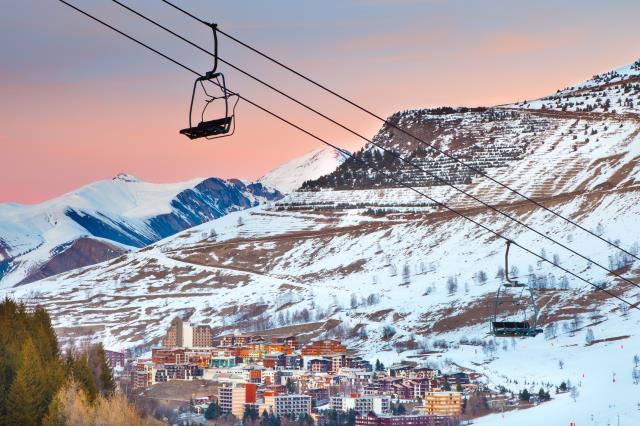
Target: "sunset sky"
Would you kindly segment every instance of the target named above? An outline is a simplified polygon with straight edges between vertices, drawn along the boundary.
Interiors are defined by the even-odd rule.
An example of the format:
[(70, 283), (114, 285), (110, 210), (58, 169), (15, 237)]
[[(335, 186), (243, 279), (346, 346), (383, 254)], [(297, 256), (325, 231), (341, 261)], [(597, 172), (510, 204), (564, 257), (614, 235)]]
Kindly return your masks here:
[[(539, 97), (597, 74), (632, 62), (640, 57), (639, 0), (539, 0), (535, 2), (502, 0), (392, 0), (259, 1), (225, 0), (175, 1), (203, 19), (217, 21), (222, 29), (280, 59), (304, 73), (385, 116), (402, 109), (451, 105), (490, 105)], [(177, 132), (186, 125), (193, 76), (54, 0), (23, 0), (3, 3), (0, 28), (0, 202), (37, 203), (91, 182), (125, 172), (151, 182), (174, 182), (200, 176), (256, 178), (280, 164), (322, 145), (240, 102), (235, 136), (215, 141), (191, 141)], [(220, 40), (220, 56), (258, 75), (372, 137), (381, 123), (343, 104), (222, 36)], [(68, 0), (201, 72), (211, 67), (210, 57), (144, 22), (108, 0)], [(356, 150), (362, 142), (236, 73), (223, 67), (229, 88), (271, 108), (341, 146)], [(211, 32), (158, 0), (120, 0), (205, 46), (212, 47)]]

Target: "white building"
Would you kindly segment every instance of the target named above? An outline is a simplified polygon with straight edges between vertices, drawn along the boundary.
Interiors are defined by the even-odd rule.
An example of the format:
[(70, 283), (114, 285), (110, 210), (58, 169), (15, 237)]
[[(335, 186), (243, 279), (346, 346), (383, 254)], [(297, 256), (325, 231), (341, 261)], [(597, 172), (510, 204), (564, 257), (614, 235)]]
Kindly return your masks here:
[(190, 348), (194, 347), (193, 342), (193, 328), (192, 324), (188, 323), (183, 323), (182, 332), (182, 347)]
[(259, 409), (260, 414), (265, 410), (272, 413), (277, 416), (283, 416), (289, 414), (299, 415), (305, 413), (310, 413), (311, 409), (311, 398), (309, 395), (292, 394), (288, 395), (265, 395), (264, 400), (264, 404)]
[(390, 413), (391, 398), (388, 396), (378, 396), (366, 395), (364, 396), (351, 397), (343, 396), (335, 396), (331, 397), (331, 408), (335, 410), (346, 411), (353, 409), (359, 414), (364, 415), (370, 412), (380, 415)]

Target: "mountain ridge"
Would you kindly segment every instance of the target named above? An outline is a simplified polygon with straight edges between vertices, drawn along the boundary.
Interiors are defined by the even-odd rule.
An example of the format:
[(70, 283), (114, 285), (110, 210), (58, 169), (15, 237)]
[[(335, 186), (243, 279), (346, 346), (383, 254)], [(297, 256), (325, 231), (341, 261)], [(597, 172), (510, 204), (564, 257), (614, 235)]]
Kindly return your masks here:
[[(278, 191), (266, 188), (261, 183), (245, 183), (237, 179), (199, 178), (175, 184), (152, 184), (144, 182), (130, 175), (121, 173), (110, 180), (96, 181), (56, 198), (34, 205), (22, 205), (14, 203), (0, 204), (0, 256), (0, 281), (4, 286), (32, 281), (48, 269), (59, 270), (54, 261), (77, 240), (84, 238), (82, 245), (89, 252), (94, 251), (94, 256), (86, 256), (74, 266), (85, 266), (91, 258), (106, 260), (109, 252), (113, 257), (135, 248), (139, 248), (193, 226), (233, 211), (276, 200), (283, 197)], [(68, 252), (66, 264), (70, 267), (74, 265)], [(78, 256), (83, 256), (74, 245)]]

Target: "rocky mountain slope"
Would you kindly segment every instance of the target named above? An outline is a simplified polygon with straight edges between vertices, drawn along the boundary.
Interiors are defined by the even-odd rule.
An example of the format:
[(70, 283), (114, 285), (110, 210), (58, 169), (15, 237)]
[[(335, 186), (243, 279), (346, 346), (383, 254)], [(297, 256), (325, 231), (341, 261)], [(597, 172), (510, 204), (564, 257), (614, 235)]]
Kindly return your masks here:
[(348, 158), (344, 153), (331, 148), (325, 148), (312, 151), (300, 157), (294, 159), (274, 169), (258, 180), (265, 185), (276, 189), (283, 193), (290, 193), (300, 188), (305, 181), (314, 180), (322, 176), (332, 172)]
[[(387, 363), (407, 360), (428, 363), (444, 370), (470, 369), (481, 373), (486, 384), (495, 389), (551, 389), (569, 379), (578, 394), (554, 394), (554, 400), (525, 412), (512, 412), (479, 420), (487, 424), (606, 424), (619, 416), (624, 425), (640, 421), (632, 356), (640, 352), (639, 315), (640, 290), (599, 267), (598, 263), (640, 284), (638, 221), (640, 214), (640, 120), (636, 103), (627, 112), (536, 109), (516, 104), (491, 108), (404, 111), (393, 116), (398, 124), (474, 164), (494, 177), (631, 252), (633, 256), (626, 255), (542, 209), (509, 193), (486, 178), (465, 172), (442, 155), (434, 153), (395, 129), (384, 127), (375, 137), (381, 144), (421, 162), (423, 168), (461, 186), (483, 200), (591, 259), (586, 260), (426, 176), (387, 159), (371, 146), (356, 154), (413, 183), (435, 200), (449, 204), (484, 225), (539, 253), (547, 262), (514, 247), (511, 253), (511, 274), (528, 283), (535, 295), (543, 335), (528, 339), (494, 338), (488, 333), (497, 288), (504, 277), (504, 241), (422, 197), (348, 161), (331, 174), (311, 182), (277, 203), (235, 212), (105, 263), (83, 268), (13, 289), (13, 297), (45, 305), (52, 313), (60, 337), (104, 340), (109, 347), (134, 346), (145, 348), (157, 343), (175, 314), (213, 327), (217, 332), (282, 327), (315, 335), (341, 338), (367, 356)], [(631, 72), (604, 89), (626, 98), (623, 86), (640, 72)], [(573, 91), (600, 93), (613, 79), (577, 86)], [(561, 270), (558, 265), (632, 303), (632, 307)], [(519, 304), (500, 305), (500, 316), (519, 318)], [(590, 329), (595, 339), (586, 339)]]
[(282, 197), (278, 191), (267, 188), (259, 183), (245, 183), (238, 180), (225, 180), (214, 178), (198, 179), (176, 184), (154, 184), (143, 182), (129, 175), (120, 174), (111, 180), (98, 181), (55, 199), (36, 205), (21, 205), (13, 203), (0, 204), (0, 286), (5, 287), (28, 282), (69, 270), (111, 259), (134, 248), (142, 247), (183, 230), (234, 211), (255, 206), (263, 202), (274, 201)]

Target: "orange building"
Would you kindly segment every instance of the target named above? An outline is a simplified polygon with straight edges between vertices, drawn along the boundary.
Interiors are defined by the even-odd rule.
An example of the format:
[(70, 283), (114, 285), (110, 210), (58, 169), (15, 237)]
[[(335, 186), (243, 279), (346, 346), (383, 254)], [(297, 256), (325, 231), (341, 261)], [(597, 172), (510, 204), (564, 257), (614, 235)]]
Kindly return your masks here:
[(304, 346), (301, 351), (301, 356), (326, 356), (340, 354), (346, 354), (347, 348), (338, 341), (334, 340), (319, 340), (310, 343)]
[(443, 415), (455, 417), (462, 415), (462, 394), (459, 392), (426, 392), (424, 401), (426, 414)]
[(187, 362), (187, 358), (185, 355), (185, 350), (180, 348), (152, 348), (152, 360), (154, 364), (181, 364)]
[(205, 325), (194, 326), (192, 331), (193, 335), (192, 337), (193, 341), (193, 347), (202, 348), (209, 348), (213, 346), (213, 334), (210, 326)]
[(251, 343), (260, 342), (264, 342), (264, 338), (262, 336), (254, 335), (250, 335), (230, 334), (232, 335), (227, 335), (220, 337), (220, 346), (243, 346)]
[(177, 317), (172, 320), (171, 324), (168, 329), (163, 342), (164, 346), (169, 347), (174, 347), (181, 346), (178, 341), (181, 340), (181, 334), (183, 323), (182, 318)]

